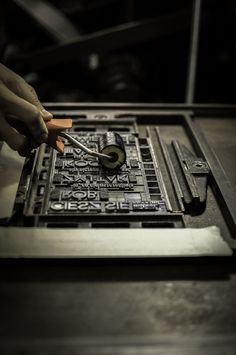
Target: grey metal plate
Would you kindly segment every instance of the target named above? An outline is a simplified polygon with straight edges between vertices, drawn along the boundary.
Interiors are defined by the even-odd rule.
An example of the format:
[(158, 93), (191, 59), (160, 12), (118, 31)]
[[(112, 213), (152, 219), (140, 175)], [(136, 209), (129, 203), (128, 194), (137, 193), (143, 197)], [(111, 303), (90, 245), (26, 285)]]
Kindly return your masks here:
[(8, 258), (105, 258), (160, 257), (173, 257), (228, 256), (233, 253), (221, 236), (218, 228), (214, 226), (206, 228), (198, 229), (135, 229), (62, 229), (47, 230), (46, 228), (17, 228), (13, 227), (5, 228), (0, 228), (0, 257)]

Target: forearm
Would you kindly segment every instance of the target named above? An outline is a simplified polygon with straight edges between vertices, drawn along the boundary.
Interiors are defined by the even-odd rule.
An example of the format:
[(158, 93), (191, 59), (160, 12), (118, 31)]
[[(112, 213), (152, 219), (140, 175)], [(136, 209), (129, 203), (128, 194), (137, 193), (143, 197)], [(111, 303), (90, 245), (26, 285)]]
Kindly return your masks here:
[[(24, 155), (28, 154), (29, 150), (47, 141), (48, 135), (47, 127), (46, 127), (45, 122), (51, 119), (52, 115), (44, 109), (38, 98), (34, 89), (24, 81), (25, 80), (2, 64), (0, 64), (0, 139), (5, 140), (9, 145), (13, 149)], [(29, 130), (30, 136), (26, 137), (18, 132), (11, 125), (11, 117), (13, 117), (24, 123)]]

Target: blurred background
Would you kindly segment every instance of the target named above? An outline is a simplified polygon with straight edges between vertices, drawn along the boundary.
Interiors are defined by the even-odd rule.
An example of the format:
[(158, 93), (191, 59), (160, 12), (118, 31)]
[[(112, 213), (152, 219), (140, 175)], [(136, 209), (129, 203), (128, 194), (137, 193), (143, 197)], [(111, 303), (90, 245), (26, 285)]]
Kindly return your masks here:
[(236, 2), (232, 0), (181, 0), (177, 1), (106, 0), (53, 0), (49, 1), (27, 0), (10, 0), (1, 5), (1, 16), (0, 37), (1, 61), (21, 75), (35, 88), (42, 101), (85, 102), (118, 102), (209, 103), (236, 103)]

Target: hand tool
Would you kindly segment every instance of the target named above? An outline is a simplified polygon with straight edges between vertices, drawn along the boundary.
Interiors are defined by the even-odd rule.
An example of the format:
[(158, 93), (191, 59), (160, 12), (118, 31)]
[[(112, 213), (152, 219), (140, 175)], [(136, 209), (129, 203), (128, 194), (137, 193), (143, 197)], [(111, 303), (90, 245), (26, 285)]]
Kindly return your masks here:
[[(90, 149), (80, 142), (74, 137), (68, 133), (63, 131), (72, 128), (72, 119), (69, 118), (65, 119), (60, 119), (54, 118), (49, 121), (45, 123), (47, 127), (48, 131), (48, 139), (46, 143), (55, 149), (60, 153), (64, 153), (64, 144), (60, 137), (67, 139), (73, 146), (83, 150), (86, 154), (100, 158), (100, 162), (103, 167), (109, 169), (117, 169), (121, 167), (124, 163), (126, 159), (125, 147), (121, 136), (117, 133), (113, 132), (107, 132), (102, 135), (99, 140), (99, 151), (95, 151)], [(12, 119), (8, 122), (21, 133), (29, 137), (30, 133), (26, 125), (20, 121), (16, 119)]]

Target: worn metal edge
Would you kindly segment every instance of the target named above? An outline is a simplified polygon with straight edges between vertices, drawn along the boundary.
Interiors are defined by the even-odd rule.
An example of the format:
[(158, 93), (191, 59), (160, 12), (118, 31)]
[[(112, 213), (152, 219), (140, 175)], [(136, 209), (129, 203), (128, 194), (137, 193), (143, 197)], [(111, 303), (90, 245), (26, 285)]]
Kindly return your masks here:
[(195, 229), (188, 228), (184, 229), (75, 229), (57, 229), (35, 228), (0, 227), (0, 258), (130, 258), (193, 257), (218, 256), (228, 256), (232, 255), (232, 250), (222, 237), (219, 228), (215, 226), (205, 228)]

